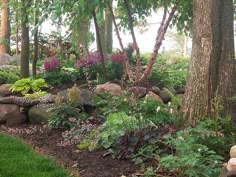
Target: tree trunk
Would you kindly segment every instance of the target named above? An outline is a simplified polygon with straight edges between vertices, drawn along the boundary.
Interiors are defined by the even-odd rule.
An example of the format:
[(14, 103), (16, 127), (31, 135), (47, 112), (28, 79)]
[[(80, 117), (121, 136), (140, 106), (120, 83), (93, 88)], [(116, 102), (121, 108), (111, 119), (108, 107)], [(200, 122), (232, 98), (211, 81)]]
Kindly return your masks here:
[(28, 17), (27, 10), (29, 6), (29, 2), (26, 0), (22, 0), (21, 2), (22, 8), (21, 6), (22, 14), (22, 22), (21, 20), (22, 29), (21, 50), (21, 72), (20, 74), (21, 78), (25, 78), (29, 77), (29, 32), (28, 21)]
[(77, 53), (79, 58), (82, 59), (84, 58), (84, 56), (89, 54), (88, 45), (88, 38), (87, 40), (89, 30), (90, 22), (90, 20), (88, 19), (84, 19), (79, 25), (79, 26), (74, 28), (72, 32), (72, 39), (73, 45), (75, 45), (78, 50), (76, 50), (76, 54)]
[(101, 58), (102, 67), (104, 80), (107, 81), (106, 71), (105, 66), (105, 62), (103, 53), (103, 49), (102, 47), (100, 35), (99, 31), (99, 27), (97, 23), (97, 20), (95, 10), (93, 13), (93, 17), (96, 31), (97, 41), (99, 51)]
[[(194, 0), (193, 7), (194, 16), (193, 25), (193, 41), (191, 61), (190, 62), (189, 75), (187, 80), (186, 89), (183, 101), (182, 108), (183, 116), (187, 118), (189, 124), (194, 124), (194, 118), (202, 119), (207, 116), (214, 118), (220, 111), (216, 104), (215, 100), (223, 98), (223, 106), (231, 104), (228, 98), (224, 98), (228, 92), (222, 91), (222, 84), (224, 84), (224, 89), (232, 86), (233, 75), (235, 79), (235, 64), (232, 63), (234, 59), (233, 53), (234, 49), (233, 42), (233, 36), (231, 30), (233, 30), (233, 21), (232, 21), (230, 5), (224, 6), (225, 2), (227, 5), (231, 0), (226, 1), (216, 0)], [(223, 111), (229, 113), (228, 106)], [(228, 38), (224, 40), (226, 33), (228, 33)], [(221, 23), (225, 20), (225, 24)], [(229, 94), (233, 96), (233, 92)], [(226, 76), (230, 78), (223, 78)], [(233, 64), (230, 67), (229, 64)]]
[[(105, 52), (109, 54), (112, 54), (113, 42), (113, 29), (112, 20), (112, 16), (109, 10), (110, 9), (106, 9), (105, 14), (105, 45), (104, 49), (105, 47)], [(112, 0), (110, 0), (110, 4), (112, 4)]]
[(236, 95), (236, 63), (234, 51), (234, 16), (233, 1), (231, 0), (224, 0), (226, 1), (222, 1), (222, 7), (224, 7), (222, 12), (221, 23), (221, 32), (223, 36), (222, 37), (221, 58), (219, 62), (219, 93), (221, 97), (221, 104), (222, 104), (224, 108), (221, 114), (222, 116), (226, 116), (229, 115), (236, 120), (236, 105), (229, 101), (232, 97)]
[(8, 0), (2, 0), (2, 5), (1, 22), (1, 40), (0, 49), (0, 53), (6, 53), (10, 54), (10, 28), (9, 11), (9, 4)]
[(37, 72), (37, 68), (36, 67), (38, 59), (39, 53), (39, 48), (38, 44), (39, 46), (38, 42), (39, 44), (38, 27), (37, 27), (39, 20), (39, 9), (37, 0), (35, 0), (35, 26), (36, 30), (35, 28), (34, 39), (34, 57), (32, 63), (32, 70), (33, 76), (36, 76)]

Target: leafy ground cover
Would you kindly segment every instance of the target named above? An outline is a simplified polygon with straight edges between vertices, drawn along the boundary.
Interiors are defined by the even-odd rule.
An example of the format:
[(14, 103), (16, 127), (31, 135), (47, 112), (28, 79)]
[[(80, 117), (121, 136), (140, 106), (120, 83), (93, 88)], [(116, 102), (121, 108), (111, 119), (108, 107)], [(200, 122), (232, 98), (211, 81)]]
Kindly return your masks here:
[(20, 141), (5, 134), (1, 133), (0, 134), (0, 169), (0, 177), (33, 177), (31, 176), (38, 177), (68, 177), (71, 175), (68, 175), (66, 171), (61, 168), (60, 168), (52, 161), (47, 159), (47, 158), (33, 152), (31, 148), (28, 146)]

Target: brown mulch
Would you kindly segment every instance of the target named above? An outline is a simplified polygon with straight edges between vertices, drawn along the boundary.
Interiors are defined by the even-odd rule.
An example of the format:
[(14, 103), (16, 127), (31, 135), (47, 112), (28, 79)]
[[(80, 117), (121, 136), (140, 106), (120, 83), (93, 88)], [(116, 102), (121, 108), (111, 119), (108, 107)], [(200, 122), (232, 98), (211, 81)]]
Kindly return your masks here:
[(63, 140), (62, 135), (62, 130), (50, 130), (43, 128), (43, 125), (37, 125), (37, 131), (29, 133), (24, 131), (24, 129), (32, 128), (32, 125), (24, 125), (15, 129), (10, 129), (10, 130), (3, 126), (0, 126), (0, 132), (5, 132), (21, 139), (32, 146), (34, 150), (43, 154), (56, 161), (62, 165), (70, 171), (79, 171), (81, 177), (120, 177), (123, 175), (127, 177), (130, 177), (138, 171), (139, 167), (133, 164), (131, 161), (114, 159), (110, 156), (103, 157), (105, 150), (87, 151), (82, 151), (78, 152), (77, 146), (68, 146), (64, 147), (56, 145)]

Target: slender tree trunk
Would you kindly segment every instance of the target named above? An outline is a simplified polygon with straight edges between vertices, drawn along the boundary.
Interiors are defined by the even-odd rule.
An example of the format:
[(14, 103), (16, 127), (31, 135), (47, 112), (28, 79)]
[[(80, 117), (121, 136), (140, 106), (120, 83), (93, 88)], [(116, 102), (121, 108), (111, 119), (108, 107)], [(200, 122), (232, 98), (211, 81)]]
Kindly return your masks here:
[(122, 42), (122, 41), (119, 31), (118, 26), (116, 22), (112, 7), (112, 6), (109, 2), (109, 0), (107, 4), (110, 11), (110, 12), (114, 26), (115, 30), (119, 43), (119, 44), (121, 48), (121, 50), (126, 59), (124, 65), (125, 63), (125, 66), (126, 72), (128, 76), (130, 81), (133, 82), (134, 82), (134, 77), (132, 72), (130, 68), (130, 65), (127, 59), (127, 55), (125, 51), (124, 46)]
[(105, 62), (103, 52), (102, 46), (100, 38), (99, 29), (99, 27), (97, 23), (97, 20), (95, 10), (93, 13), (93, 17), (96, 31), (97, 41), (99, 51), (101, 58), (102, 67), (103, 71), (104, 80), (107, 81), (106, 71), (105, 66)]
[(2, 0), (2, 5), (1, 3), (2, 8), (1, 19), (1, 40), (0, 49), (0, 53), (5, 53), (10, 54), (10, 28), (9, 11), (9, 4), (8, 0)]
[[(112, 16), (109, 10), (110, 9), (106, 9), (105, 14), (105, 47), (104, 47), (106, 52), (104, 53), (112, 54), (113, 42), (113, 29), (112, 20)], [(110, 0), (110, 4), (112, 4), (112, 0)]]
[(37, 67), (36, 69), (39, 53), (39, 46), (38, 42), (39, 44), (38, 40), (39, 42), (38, 37), (38, 27), (37, 27), (39, 20), (39, 9), (37, 0), (35, 0), (35, 26), (36, 30), (35, 28), (34, 39), (34, 56), (32, 64), (32, 70), (33, 76), (36, 76), (37, 72)]
[(133, 20), (131, 10), (129, 6), (129, 4), (128, 0), (124, 0), (124, 5), (127, 11), (127, 13), (129, 21), (129, 25), (133, 41), (133, 43), (136, 53), (136, 60), (137, 58), (136, 67), (136, 81), (139, 81), (140, 78), (141, 66), (140, 52), (136, 39), (134, 31)]
[(182, 108), (183, 115), (187, 118), (189, 124), (194, 124), (194, 118), (202, 119), (207, 116), (214, 118), (219, 112), (219, 106), (217, 109), (216, 100), (220, 100), (224, 107), (224, 112), (228, 115), (232, 115), (235, 113), (236, 109), (232, 110), (233, 106), (229, 99), (231, 96), (236, 95), (235, 82), (233, 78), (235, 78), (235, 64), (233, 50), (234, 52), (233, 33), (232, 7), (232, 1), (230, 0), (225, 1), (217, 0), (194, 0), (193, 7), (194, 14), (193, 27), (193, 39), (192, 54), (191, 58), (188, 78)]
[(21, 50), (21, 72), (20, 74), (21, 78), (25, 78), (29, 77), (29, 32), (28, 21), (28, 17), (27, 10), (29, 6), (29, 4), (28, 0), (21, 0), (22, 10), (22, 22), (21, 20), (22, 29)]
[(164, 39), (164, 37), (172, 19), (173, 19), (175, 13), (177, 9), (178, 1), (179, 0), (177, 0), (175, 5), (172, 8), (169, 14), (167, 19), (167, 6), (164, 10), (164, 12), (160, 27), (159, 28), (157, 33), (156, 40), (153, 52), (150, 60), (143, 74), (138, 82), (141, 82), (146, 80), (149, 76), (151, 72), (152, 68), (156, 61), (156, 59), (158, 55), (159, 50), (162, 44), (162, 42)]
[[(19, 53), (19, 23), (18, 16), (18, 12), (16, 12), (16, 17), (15, 15), (16, 21), (16, 55), (20, 54)], [(15, 2), (18, 3), (18, 1)]]

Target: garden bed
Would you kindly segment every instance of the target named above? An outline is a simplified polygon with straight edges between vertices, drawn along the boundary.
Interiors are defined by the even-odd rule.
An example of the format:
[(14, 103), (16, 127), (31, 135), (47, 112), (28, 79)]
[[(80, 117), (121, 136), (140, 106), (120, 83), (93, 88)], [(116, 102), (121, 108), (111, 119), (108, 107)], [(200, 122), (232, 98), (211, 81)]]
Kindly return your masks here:
[(1, 126), (0, 131), (7, 132), (12, 135), (24, 140), (32, 146), (34, 150), (38, 151), (57, 161), (60, 165), (61, 164), (75, 174), (76, 171), (79, 171), (81, 177), (119, 177), (123, 175), (127, 177), (131, 176), (137, 172), (138, 166), (134, 165), (131, 161), (125, 160), (120, 160), (114, 159), (110, 156), (102, 157), (106, 152), (101, 150), (95, 151), (79, 151), (74, 145), (63, 147), (58, 145), (62, 140), (62, 130), (49, 130), (41, 125), (23, 125), (20, 127), (10, 129), (3, 126)]

